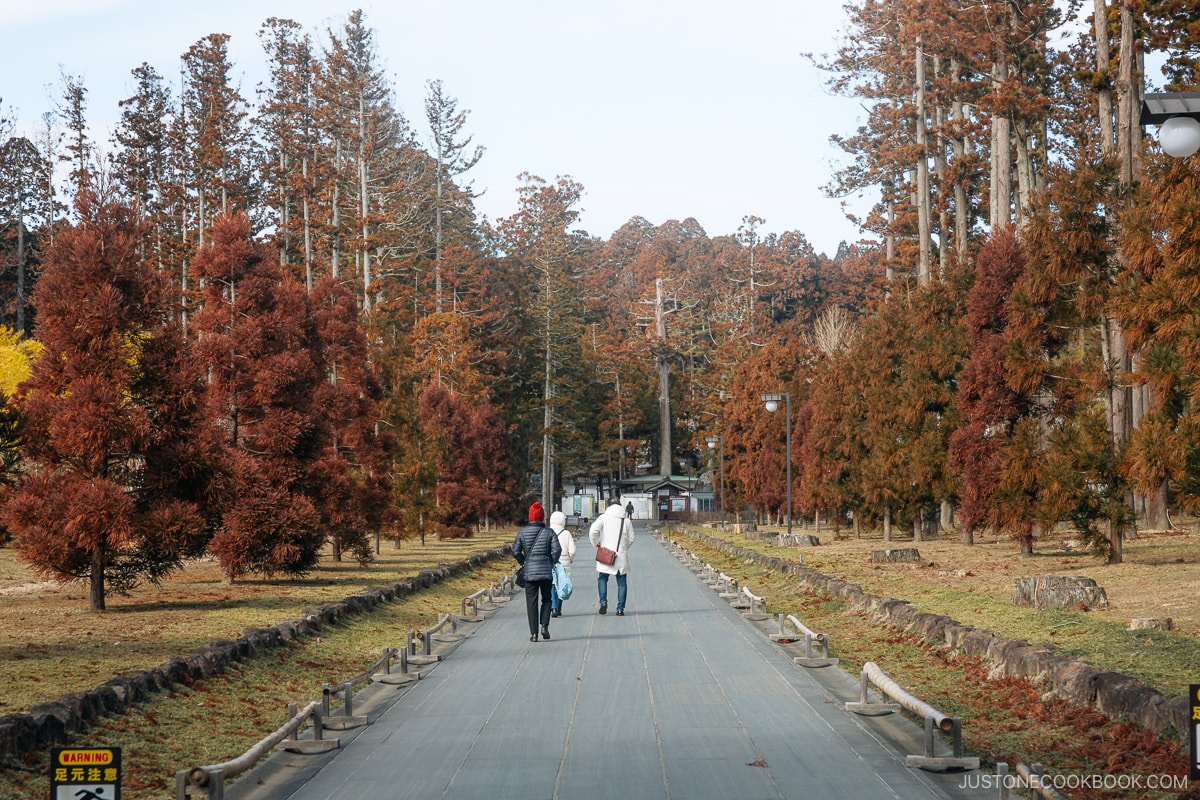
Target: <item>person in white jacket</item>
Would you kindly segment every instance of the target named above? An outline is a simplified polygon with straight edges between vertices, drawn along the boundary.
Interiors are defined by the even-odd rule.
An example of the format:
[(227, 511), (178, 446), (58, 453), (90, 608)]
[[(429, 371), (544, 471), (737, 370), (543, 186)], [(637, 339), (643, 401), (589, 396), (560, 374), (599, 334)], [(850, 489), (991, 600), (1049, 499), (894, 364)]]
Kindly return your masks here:
[[(561, 511), (554, 511), (550, 519), (550, 526), (558, 537), (562, 552), (559, 561), (570, 576), (570, 567), (577, 550), (574, 537), (570, 531), (566, 529), (566, 515)], [(555, 590), (551, 595), (552, 617), (561, 617), (561, 612), (563, 601)]]
[(591, 525), (589, 531), (589, 539), (594, 546), (602, 546), (616, 552), (616, 559), (612, 565), (596, 562), (598, 577), (599, 612), (602, 616), (607, 613), (608, 604), (607, 600), (609, 575), (616, 575), (617, 591), (617, 616), (624, 616), (627, 596), (627, 576), (629, 568), (628, 550), (635, 540), (633, 526), (618, 498), (611, 497), (607, 509)]

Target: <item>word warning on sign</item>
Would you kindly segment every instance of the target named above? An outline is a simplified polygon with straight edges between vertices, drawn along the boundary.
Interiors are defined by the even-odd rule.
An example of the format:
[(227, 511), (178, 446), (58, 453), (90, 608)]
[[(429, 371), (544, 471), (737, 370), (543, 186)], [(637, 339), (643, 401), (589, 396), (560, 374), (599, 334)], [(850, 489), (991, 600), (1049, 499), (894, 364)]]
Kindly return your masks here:
[(51, 753), (51, 773), (50, 800), (120, 800), (121, 768), (121, 748), (52, 748)]

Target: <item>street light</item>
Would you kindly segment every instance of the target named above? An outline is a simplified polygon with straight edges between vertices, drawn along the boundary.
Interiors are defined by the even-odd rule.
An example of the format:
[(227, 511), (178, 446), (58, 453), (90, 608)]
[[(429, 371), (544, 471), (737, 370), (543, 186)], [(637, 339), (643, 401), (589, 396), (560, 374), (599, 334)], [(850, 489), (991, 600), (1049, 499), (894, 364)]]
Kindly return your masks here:
[(1164, 152), (1173, 157), (1182, 158), (1189, 156), (1200, 150), (1200, 92), (1165, 92), (1161, 93), (1147, 93), (1144, 97), (1138, 123), (1143, 126), (1152, 124), (1159, 125), (1159, 141)]
[(707, 445), (711, 449), (715, 448), (719, 445), (720, 496), (722, 519), (722, 531), (726, 526), (725, 497), (725, 480), (723, 462), (723, 455), (724, 451), (723, 442), (723, 436), (717, 435), (713, 435), (706, 438)]
[(779, 400), (784, 400), (786, 411), (786, 435), (785, 439), (786, 455), (786, 472), (787, 532), (790, 538), (792, 531), (792, 489), (791, 466), (792, 459), (790, 442), (791, 430), (790, 393), (763, 393), (761, 397), (767, 411), (773, 413), (779, 408)]

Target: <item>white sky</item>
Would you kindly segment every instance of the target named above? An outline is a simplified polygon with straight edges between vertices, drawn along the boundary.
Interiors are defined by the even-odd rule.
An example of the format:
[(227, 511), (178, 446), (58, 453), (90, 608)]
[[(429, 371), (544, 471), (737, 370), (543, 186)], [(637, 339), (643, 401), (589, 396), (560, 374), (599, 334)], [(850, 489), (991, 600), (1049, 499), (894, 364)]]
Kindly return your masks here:
[[(515, 212), (517, 175), (525, 171), (549, 181), (568, 174), (585, 188), (579, 227), (603, 239), (638, 214), (655, 224), (694, 216), (711, 237), (735, 233), (747, 214), (766, 219), (759, 233), (800, 230), (818, 250), (833, 256), (840, 241), (860, 238), (836, 199), (826, 198), (820, 188), (844, 160), (828, 136), (853, 133), (862, 111), (853, 100), (828, 95), (822, 75), (800, 54), (832, 52), (843, 28), (841, 3), (834, 0), (389, 0), (210, 0), (188, 3), (157, 0), (0, 0), (0, 101), (16, 114), (21, 130), (30, 131), (61, 94), (60, 72), (81, 77), (88, 92), (88, 119), (107, 150), (108, 131), (120, 113), (116, 102), (134, 93), (130, 71), (146, 61), (178, 89), (179, 56), (209, 33), (226, 33), (244, 97), (253, 102), (267, 66), (256, 31), (271, 16), (291, 18), (316, 35), (340, 24), (350, 10), (361, 7), (376, 34), (380, 60), (394, 83), (397, 104), (424, 143), (429, 139), (423, 106), (426, 80), (435, 79), (470, 112), (465, 130), (487, 153), (467, 177), (487, 192), (476, 204), (492, 220)], [(870, 203), (852, 198), (858, 212)]]

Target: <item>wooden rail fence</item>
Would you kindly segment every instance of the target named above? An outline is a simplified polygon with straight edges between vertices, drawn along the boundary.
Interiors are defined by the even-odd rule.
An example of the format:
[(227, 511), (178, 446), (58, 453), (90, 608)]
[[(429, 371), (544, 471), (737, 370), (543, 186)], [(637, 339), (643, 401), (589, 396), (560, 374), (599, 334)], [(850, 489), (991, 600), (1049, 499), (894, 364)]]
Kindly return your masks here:
[[(848, 711), (870, 716), (897, 710), (901, 707), (923, 718), (925, 723), (925, 751), (923, 755), (908, 755), (905, 762), (908, 766), (940, 771), (948, 769), (979, 769), (979, 758), (962, 756), (961, 718), (949, 716), (906, 691), (874, 662), (865, 662), (860, 675), (861, 696), (859, 702), (848, 702), (844, 705)], [(935, 751), (936, 740), (935, 731), (950, 735), (952, 742), (952, 756), (938, 756)], [(869, 685), (874, 685), (882, 694), (897, 702), (893, 703), (872, 702), (869, 698)]]

